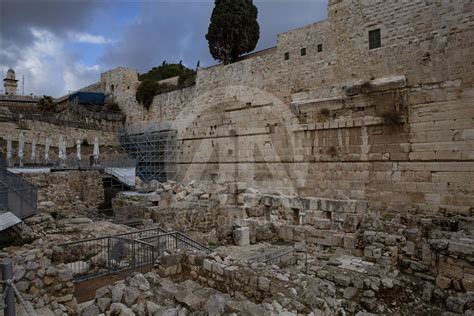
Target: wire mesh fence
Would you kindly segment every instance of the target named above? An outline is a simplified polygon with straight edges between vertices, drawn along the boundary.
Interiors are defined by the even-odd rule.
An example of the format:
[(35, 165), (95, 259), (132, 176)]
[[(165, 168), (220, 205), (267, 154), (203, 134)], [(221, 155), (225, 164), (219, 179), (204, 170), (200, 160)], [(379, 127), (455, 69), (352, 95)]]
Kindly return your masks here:
[(29, 182), (4, 168), (0, 168), (0, 212), (4, 212), (9, 211), (19, 218), (22, 219), (34, 214), (37, 208), (37, 188)]
[(156, 260), (167, 253), (171, 253), (182, 250), (196, 250), (211, 253), (210, 249), (179, 232), (167, 232), (159, 228), (153, 228), (144, 230), (97, 238), (66, 243), (61, 245), (64, 250), (64, 258), (67, 265), (73, 272), (75, 281), (81, 281), (113, 273), (125, 271), (138, 271), (144, 273), (152, 270)]

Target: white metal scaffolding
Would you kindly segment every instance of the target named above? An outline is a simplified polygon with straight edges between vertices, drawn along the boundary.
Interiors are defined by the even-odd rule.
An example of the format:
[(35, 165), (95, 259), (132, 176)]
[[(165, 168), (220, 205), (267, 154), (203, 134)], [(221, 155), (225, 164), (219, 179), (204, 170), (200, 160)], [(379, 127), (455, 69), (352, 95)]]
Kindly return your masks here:
[(177, 133), (175, 130), (165, 129), (154, 130), (150, 128), (139, 131), (125, 130), (119, 134), (119, 141), (121, 146), (128, 154), (132, 158), (136, 160), (136, 173), (143, 181), (149, 181), (154, 179), (162, 182), (175, 179), (177, 171), (177, 153), (176, 149), (177, 145), (176, 137)]

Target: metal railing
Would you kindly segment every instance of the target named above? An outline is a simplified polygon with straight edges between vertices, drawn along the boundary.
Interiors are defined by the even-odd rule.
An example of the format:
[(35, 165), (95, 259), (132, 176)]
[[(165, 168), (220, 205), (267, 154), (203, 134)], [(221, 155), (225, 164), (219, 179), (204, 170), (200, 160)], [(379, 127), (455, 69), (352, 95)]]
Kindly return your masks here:
[(132, 180), (127, 177), (127, 175), (120, 171), (122, 170), (119, 170), (124, 168), (111, 167), (107, 167), (104, 171), (108, 174), (113, 176), (118, 180), (124, 184), (130, 187), (134, 187), (135, 185), (135, 179)]
[(65, 243), (60, 245), (64, 250), (64, 256), (66, 265), (73, 271), (74, 281), (81, 281), (113, 273), (117, 273), (125, 271), (139, 271), (143, 273), (151, 271), (156, 261), (167, 252), (170, 253), (182, 250), (196, 250), (208, 253), (212, 252), (212, 250), (179, 232), (167, 232), (159, 228), (152, 228), (144, 230), (78, 241)]
[(263, 263), (269, 265), (280, 265), (285, 266), (293, 264), (296, 262), (296, 256), (295, 258), (296, 250), (292, 247), (286, 247), (284, 249), (264, 254), (255, 256), (247, 260), (250, 262), (258, 262)]
[(196, 250), (204, 252), (208, 254), (212, 252), (211, 249), (195, 241), (190, 238), (179, 232), (175, 231), (159, 235), (141, 238), (139, 239), (153, 245), (157, 251), (158, 257), (166, 253), (166, 252), (171, 253), (181, 250)]
[(37, 188), (29, 182), (4, 168), (0, 168), (0, 211), (9, 211), (19, 218), (22, 219), (32, 215), (36, 212), (37, 206)]
[(57, 168), (86, 169), (93, 169), (116, 168), (134, 168), (136, 165), (136, 160), (128, 157), (119, 157), (113, 160), (107, 159), (100, 159), (97, 163), (93, 162), (92, 165), (89, 157), (83, 156), (81, 160), (79, 160), (76, 158), (68, 158), (64, 161), (56, 160), (50, 160), (48, 163), (53, 165), (53, 168)]
[(153, 246), (142, 241), (118, 236), (110, 236), (100, 238), (63, 244), (67, 267), (72, 270), (76, 281), (84, 280), (112, 273), (116, 273), (128, 270), (138, 271), (144, 273), (151, 271), (153, 267), (155, 255), (155, 250)]

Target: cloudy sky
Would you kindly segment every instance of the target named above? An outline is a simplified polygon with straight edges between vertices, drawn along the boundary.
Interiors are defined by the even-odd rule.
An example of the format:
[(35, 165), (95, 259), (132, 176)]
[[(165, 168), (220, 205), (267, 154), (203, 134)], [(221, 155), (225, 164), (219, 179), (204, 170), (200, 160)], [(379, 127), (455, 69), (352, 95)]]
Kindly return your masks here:
[[(45, 94), (57, 97), (97, 81), (102, 71), (118, 66), (127, 66), (145, 72), (165, 60), (169, 62), (179, 62), (181, 59), (186, 66), (194, 67), (199, 59), (203, 67), (215, 64), (210, 55), (205, 37), (214, 4), (214, 0), (15, 0), (0, 0), (0, 75), (3, 77), (9, 67), (14, 67), (18, 79), (25, 78), (25, 94), (33, 93), (37, 95)], [(259, 21), (261, 33), (257, 51), (276, 45), (276, 34), (326, 18), (327, 0), (253, 0), (259, 10)]]

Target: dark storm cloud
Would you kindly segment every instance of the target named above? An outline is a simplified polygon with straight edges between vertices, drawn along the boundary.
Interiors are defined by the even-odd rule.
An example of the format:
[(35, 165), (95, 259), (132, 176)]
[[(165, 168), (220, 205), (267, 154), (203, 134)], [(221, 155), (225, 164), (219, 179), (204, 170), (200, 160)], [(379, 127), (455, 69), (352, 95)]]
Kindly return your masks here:
[[(89, 26), (99, 9), (106, 9), (112, 2), (93, 0), (0, 0), (0, 70), (3, 76), (7, 68), (12, 67), (16, 70), (18, 78), (25, 78), (25, 86), (20, 89), (26, 93), (43, 94), (58, 96), (96, 80), (100, 71), (99, 66), (93, 65), (83, 65), (80, 61), (80, 56), (67, 43), (68, 34), (78, 34)], [(51, 84), (51, 78), (55, 78), (55, 85)]]
[(32, 27), (42, 28), (50, 31), (56, 34), (60, 34), (72, 30), (78, 29), (84, 26), (93, 14), (94, 10), (107, 5), (105, 2), (81, 0), (70, 1), (48, 0), (27, 1), (25, 0), (0, 0), (0, 17), (1, 35), (3, 40), (14, 41), (17, 46), (20, 46), (31, 39), (31, 32), (28, 30)]
[(69, 31), (82, 29), (92, 18), (95, 11), (101, 8), (106, 8), (110, 3), (101, 1), (87, 0), (68, 0), (64, 1), (58, 0), (0, 0), (0, 64), (9, 65), (15, 65), (16, 58), (23, 49), (31, 44), (34, 38), (30, 28), (35, 28), (47, 30), (60, 37), (64, 35)]
[(198, 39), (204, 36), (207, 27), (208, 13), (212, 8), (212, 2), (158, 1), (153, 2), (142, 2), (141, 7), (141, 13), (138, 21), (128, 27), (119, 42), (108, 47), (101, 61), (110, 66), (117, 66), (122, 65), (132, 67), (142, 71), (148, 70), (151, 66), (160, 64), (164, 60), (171, 62), (177, 62), (181, 60), (189, 66), (194, 67), (197, 61), (207, 57), (203, 52), (203, 42)]
[[(38, 94), (50, 94), (57, 96), (97, 80), (101, 71), (117, 66), (128, 66), (144, 72), (166, 60), (170, 62), (178, 62), (182, 60), (188, 67), (195, 67), (198, 59), (203, 67), (216, 63), (210, 56), (205, 38), (214, 4), (213, 0), (48, 0), (0, 0), (0, 69), (3, 73), (9, 67), (14, 67), (17, 73), (26, 76), (26, 91)], [(326, 0), (255, 0), (259, 13), (261, 35), (256, 51), (276, 45), (276, 34), (326, 18)], [(94, 36), (112, 35), (113, 42), (98, 47), (87, 47), (89, 55), (71, 43), (75, 40), (67, 37), (79, 33)], [(57, 84), (52, 85), (48, 79), (54, 75), (57, 79)], [(93, 53), (100, 56), (98, 60), (88, 59)], [(111, 28), (116, 33), (110, 34)]]
[[(177, 62), (181, 60), (190, 67), (194, 67), (199, 59), (203, 66), (215, 63), (210, 56), (205, 36), (214, 4), (214, 1), (169, 1), (155, 1), (142, 3), (142, 10), (139, 20), (128, 28), (122, 39), (108, 48), (102, 59), (103, 63), (111, 67), (123, 65), (135, 68), (142, 72), (146, 71), (152, 67), (160, 64), (164, 60), (171, 62)], [(326, 18), (327, 1), (260, 0), (254, 2), (259, 10), (259, 19), (261, 34), (257, 50), (263, 49), (276, 45), (277, 34), (298, 27)]]

